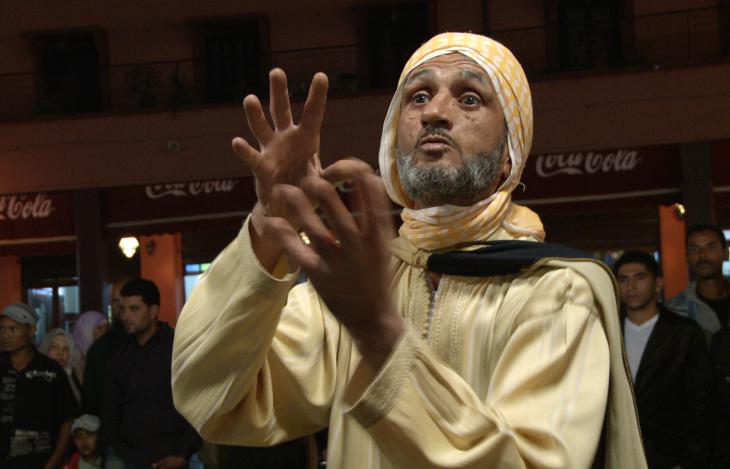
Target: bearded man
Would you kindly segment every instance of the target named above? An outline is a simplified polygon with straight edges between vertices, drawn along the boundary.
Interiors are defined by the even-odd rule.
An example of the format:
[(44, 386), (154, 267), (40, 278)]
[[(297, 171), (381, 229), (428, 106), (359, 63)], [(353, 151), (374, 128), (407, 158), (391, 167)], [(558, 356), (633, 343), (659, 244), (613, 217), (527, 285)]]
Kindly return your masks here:
[[(539, 217), (529, 210), (511, 203), (511, 192), (518, 183), (532, 141), (532, 108), (528, 84), (520, 65), (508, 50), (493, 40), (472, 34), (452, 33), (437, 35), (416, 51), (404, 68), (384, 123), (380, 152), (380, 179), (364, 163), (344, 159), (323, 170), (318, 163), (319, 133), (324, 111), (327, 82), (323, 74), (315, 75), (299, 126), (293, 124), (283, 71), (270, 73), (272, 130), (256, 97), (247, 96), (243, 107), (260, 150), (237, 138), (232, 145), (255, 175), (258, 202), (236, 239), (223, 251), (200, 282), (179, 318), (173, 356), (173, 391), (177, 407), (206, 439), (228, 444), (271, 445), (329, 427), (328, 468), (511, 467), (589, 468), (593, 464), (614, 468), (646, 468), (620, 340), (614, 285), (608, 272), (598, 262), (550, 258)], [(354, 180), (358, 218), (348, 212), (331, 184)], [(404, 207), (399, 238), (389, 244), (392, 229), (387, 195)], [(310, 280), (295, 286), (299, 268)]]

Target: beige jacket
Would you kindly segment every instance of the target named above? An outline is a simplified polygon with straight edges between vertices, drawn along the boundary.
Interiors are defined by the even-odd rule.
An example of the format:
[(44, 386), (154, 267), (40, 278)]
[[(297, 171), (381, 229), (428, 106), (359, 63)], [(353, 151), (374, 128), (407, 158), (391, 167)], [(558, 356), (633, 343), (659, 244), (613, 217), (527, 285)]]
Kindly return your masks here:
[(410, 327), (377, 376), (365, 376), (358, 367), (360, 357), (344, 327), (333, 317), (309, 283), (295, 285), (295, 275), (269, 275), (259, 264), (251, 248), (247, 222), (236, 239), (223, 251), (200, 282), (178, 320), (173, 355), (173, 394), (177, 408), (209, 442), (244, 445), (269, 445), (308, 434), (329, 426), (328, 468), (398, 468), (459, 467), (490, 468), (590, 468), (606, 418), (607, 467), (613, 469), (645, 468), (634, 405), (621, 348), (614, 284), (599, 263), (545, 260), (522, 274), (479, 278), (443, 276), (437, 291), (432, 293), (423, 268), (428, 256), (401, 239), (394, 241), (394, 300)]

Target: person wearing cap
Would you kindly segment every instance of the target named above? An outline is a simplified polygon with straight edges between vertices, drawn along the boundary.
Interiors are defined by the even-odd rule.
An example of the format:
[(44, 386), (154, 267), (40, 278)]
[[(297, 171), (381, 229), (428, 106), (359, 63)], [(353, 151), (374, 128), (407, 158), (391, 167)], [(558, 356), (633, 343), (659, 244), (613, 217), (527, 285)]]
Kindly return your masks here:
[(72, 420), (77, 412), (77, 406), (65, 372), (57, 362), (38, 352), (33, 344), (38, 316), (34, 309), (28, 305), (19, 303), (6, 306), (0, 315), (0, 467), (5, 469), (56, 468), (60, 466), (69, 442), (69, 434)]
[[(243, 105), (258, 151), (241, 138), (234, 139), (233, 148), (255, 175), (258, 202), (235, 240), (221, 253), (198, 284), (178, 319), (172, 367), (173, 393), (178, 410), (209, 440), (240, 444), (273, 444), (329, 427), (328, 468), (427, 468), (431, 467), (578, 468), (642, 469), (646, 467), (629, 377), (622, 352), (615, 285), (605, 265), (578, 257), (573, 250), (543, 244), (543, 227), (536, 213), (511, 202), (532, 143), (532, 111), (529, 87), (519, 63), (503, 45), (477, 34), (445, 33), (431, 39), (415, 52), (403, 70), (385, 121), (380, 145), (380, 178), (364, 163), (348, 159), (323, 169), (319, 165), (319, 133), (324, 113), (327, 81), (323, 74), (315, 74), (299, 125), (293, 123), (283, 70), (270, 73), (271, 129), (257, 97), (247, 96)], [(354, 217), (341, 201), (332, 184), (354, 181)], [(392, 242), (389, 198), (404, 207), (399, 237)], [(300, 268), (310, 280), (295, 286)]]
[(83, 414), (74, 420), (71, 426), (71, 437), (77, 450), (71, 456), (68, 461), (63, 467), (63, 469), (126, 469), (124, 463), (112, 454), (106, 453), (103, 449), (98, 438), (98, 432), (100, 425), (100, 421), (98, 417), (90, 414)]

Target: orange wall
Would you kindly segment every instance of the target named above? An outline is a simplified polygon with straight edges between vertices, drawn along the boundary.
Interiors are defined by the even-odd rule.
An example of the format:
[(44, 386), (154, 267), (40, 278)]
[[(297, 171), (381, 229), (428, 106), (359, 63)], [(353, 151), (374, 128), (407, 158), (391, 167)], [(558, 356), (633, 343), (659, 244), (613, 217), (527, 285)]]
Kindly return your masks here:
[(158, 286), (161, 296), (160, 310), (158, 319), (166, 322), (174, 327), (179, 313), (182, 308), (184, 300), (183, 288), (183, 270), (181, 252), (181, 238), (179, 233), (172, 235), (165, 235), (143, 236), (139, 238), (140, 248), (141, 276), (154, 282)]
[(19, 258), (16, 256), (0, 256), (0, 309), (8, 304), (21, 302), (21, 275)]
[(675, 212), (675, 205), (659, 207), (660, 226), (661, 258), (663, 275), (665, 284), (664, 289), (665, 299), (670, 299), (686, 288), (689, 281), (688, 267), (686, 262), (685, 235), (685, 225), (684, 220), (678, 218)]

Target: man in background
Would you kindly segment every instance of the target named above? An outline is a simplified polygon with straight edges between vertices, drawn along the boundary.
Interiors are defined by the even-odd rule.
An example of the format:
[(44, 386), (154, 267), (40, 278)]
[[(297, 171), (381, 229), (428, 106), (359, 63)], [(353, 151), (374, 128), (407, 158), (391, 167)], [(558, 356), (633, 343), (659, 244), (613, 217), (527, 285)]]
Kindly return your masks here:
[(200, 447), (202, 441), (195, 431), (174, 408), (171, 387), (171, 360), (173, 340), (173, 331), (170, 326), (157, 320), (159, 310), (160, 294), (156, 285), (147, 279), (135, 279), (125, 284), (120, 291), (121, 299), (121, 321), (127, 333), (126, 339), (110, 360), (102, 403), (102, 423), (101, 432), (104, 442), (111, 446), (114, 453), (131, 468), (152, 466), (157, 469), (177, 469), (187, 467), (191, 457)]
[(707, 348), (702, 331), (693, 321), (673, 313), (657, 301), (663, 285), (658, 264), (650, 254), (639, 251), (627, 251), (615, 264), (614, 268), (619, 285), (619, 291), (622, 305), (621, 314), (627, 358), (632, 375), (645, 450), (650, 469), (691, 468), (708, 468), (711, 451), (713, 434), (713, 413), (712, 370)]
[(87, 350), (82, 391), (82, 407), (84, 412), (94, 415), (99, 415), (101, 411), (101, 402), (104, 385), (104, 381), (111, 356), (125, 341), (127, 335), (121, 320), (121, 289), (128, 279), (115, 281), (111, 290), (111, 306), (112, 322), (109, 330), (96, 340)]
[(33, 308), (25, 304), (11, 304), (4, 308), (0, 317), (0, 466), (4, 469), (28, 469), (32, 468), (55, 469), (61, 464), (69, 441), (71, 422), (78, 409), (65, 372), (58, 363), (37, 351), (33, 344), (38, 317)]
[(724, 262), (728, 260), (728, 244), (723, 232), (719, 227), (711, 224), (703, 224), (690, 227), (686, 235), (686, 253), (689, 269), (694, 279), (685, 290), (668, 302), (667, 306), (672, 310), (697, 322), (704, 332), (708, 344), (713, 334), (730, 324), (730, 285), (723, 275), (722, 267)]

